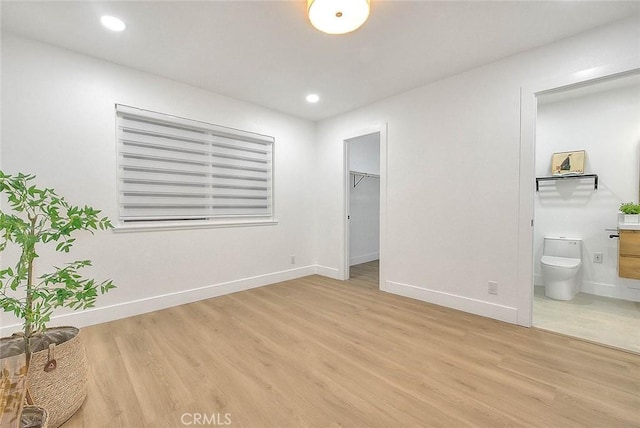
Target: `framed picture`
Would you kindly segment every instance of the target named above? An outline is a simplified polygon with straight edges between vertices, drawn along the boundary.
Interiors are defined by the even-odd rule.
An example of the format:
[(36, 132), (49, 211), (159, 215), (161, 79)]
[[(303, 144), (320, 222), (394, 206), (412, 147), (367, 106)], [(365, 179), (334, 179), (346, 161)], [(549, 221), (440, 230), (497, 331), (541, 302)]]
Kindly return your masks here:
[(583, 149), (582, 151), (578, 151), (554, 153), (552, 159), (552, 175), (577, 175), (584, 174), (585, 152)]

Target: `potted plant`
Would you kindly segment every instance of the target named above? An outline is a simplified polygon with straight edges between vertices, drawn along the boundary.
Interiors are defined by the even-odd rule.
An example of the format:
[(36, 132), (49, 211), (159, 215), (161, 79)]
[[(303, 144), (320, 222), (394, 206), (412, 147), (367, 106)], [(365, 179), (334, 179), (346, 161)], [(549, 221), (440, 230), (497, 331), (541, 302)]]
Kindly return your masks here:
[(49, 427), (56, 428), (69, 418), (80, 406), (86, 396), (86, 381), (87, 375), (86, 360), (78, 329), (73, 327), (46, 328), (55, 307), (67, 307), (77, 310), (94, 306), (98, 294), (103, 294), (115, 287), (111, 280), (99, 282), (82, 276), (79, 270), (92, 264), (90, 260), (76, 260), (37, 276), (34, 261), (38, 256), (39, 246), (50, 246), (59, 252), (69, 253), (75, 240), (72, 236), (79, 231), (105, 230), (112, 227), (108, 218), (99, 216), (100, 211), (87, 206), (81, 207), (72, 205), (49, 188), (41, 188), (33, 184), (35, 176), (20, 173), (12, 176), (0, 171), (0, 191), (11, 211), (0, 210), (0, 253), (12, 247), (15, 251), (6, 251), (17, 259), (14, 264), (8, 265), (5, 255), (0, 271), (0, 308), (22, 320), (23, 328), (21, 332), (0, 340), (0, 358), (7, 358), (22, 353), (26, 354), (27, 392), (27, 402), (45, 408), (49, 415)]
[(620, 210), (621, 214), (621, 223), (640, 223), (640, 204), (636, 204), (632, 202), (621, 203), (619, 211)]

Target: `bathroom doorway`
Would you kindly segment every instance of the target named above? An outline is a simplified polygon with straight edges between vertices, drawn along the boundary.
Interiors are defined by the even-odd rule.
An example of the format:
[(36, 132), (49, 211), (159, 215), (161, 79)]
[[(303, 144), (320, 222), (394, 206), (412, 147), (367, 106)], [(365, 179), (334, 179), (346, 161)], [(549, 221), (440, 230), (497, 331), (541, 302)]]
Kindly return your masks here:
[[(534, 202), (532, 326), (607, 345), (640, 353), (640, 280), (620, 278), (618, 274), (618, 209), (621, 202), (638, 201), (640, 189), (640, 71), (617, 75), (542, 93), (536, 95), (535, 145), (534, 156), (536, 187)], [(565, 286), (566, 282), (548, 280), (553, 276), (548, 267), (542, 268), (541, 258), (546, 254), (544, 243), (559, 238), (575, 240), (581, 244), (580, 267), (567, 279), (577, 284), (576, 292), (567, 294), (565, 300), (549, 297), (554, 295), (554, 287)], [(584, 166), (582, 174), (567, 174), (558, 179), (552, 170), (552, 156), (559, 153), (574, 153), (584, 151)], [(561, 257), (565, 262), (574, 259)]]
[(345, 202), (346, 209), (345, 248), (345, 279), (357, 280), (362, 279), (363, 284), (372, 284), (379, 285), (380, 233), (381, 193), (380, 167), (381, 151), (381, 132), (371, 132), (345, 140), (346, 193)]

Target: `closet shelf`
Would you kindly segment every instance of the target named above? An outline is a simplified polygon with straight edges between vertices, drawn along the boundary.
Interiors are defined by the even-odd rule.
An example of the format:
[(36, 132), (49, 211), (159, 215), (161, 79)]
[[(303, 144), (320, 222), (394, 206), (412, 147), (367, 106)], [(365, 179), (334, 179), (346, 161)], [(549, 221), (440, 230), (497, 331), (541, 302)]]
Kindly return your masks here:
[(573, 179), (593, 179), (594, 183), (594, 190), (598, 189), (598, 174), (581, 174), (579, 175), (550, 176), (540, 177), (536, 177), (536, 192), (540, 191), (539, 190), (539, 181), (551, 181)]
[(353, 185), (354, 189), (364, 178), (380, 178), (380, 174), (375, 174), (356, 171), (350, 171), (350, 175), (353, 175)]

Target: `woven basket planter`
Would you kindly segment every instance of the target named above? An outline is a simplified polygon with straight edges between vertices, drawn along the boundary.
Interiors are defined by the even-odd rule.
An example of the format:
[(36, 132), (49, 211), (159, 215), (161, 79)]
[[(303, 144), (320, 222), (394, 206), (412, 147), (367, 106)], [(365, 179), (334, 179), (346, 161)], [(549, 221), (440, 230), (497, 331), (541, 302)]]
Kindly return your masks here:
[[(48, 414), (48, 428), (57, 428), (70, 418), (81, 406), (86, 397), (88, 371), (85, 350), (80, 338), (80, 330), (74, 327), (57, 327), (49, 329), (42, 335), (31, 339), (32, 354), (27, 379), (28, 396), (34, 405), (45, 409)], [(6, 347), (14, 348), (14, 352), (24, 352), (24, 343), (21, 337), (2, 339), (2, 345), (6, 354)]]
[(35, 406), (24, 406), (22, 413), (21, 420), (20, 428), (49, 428), (48, 422), (49, 418), (47, 410), (43, 408)]

